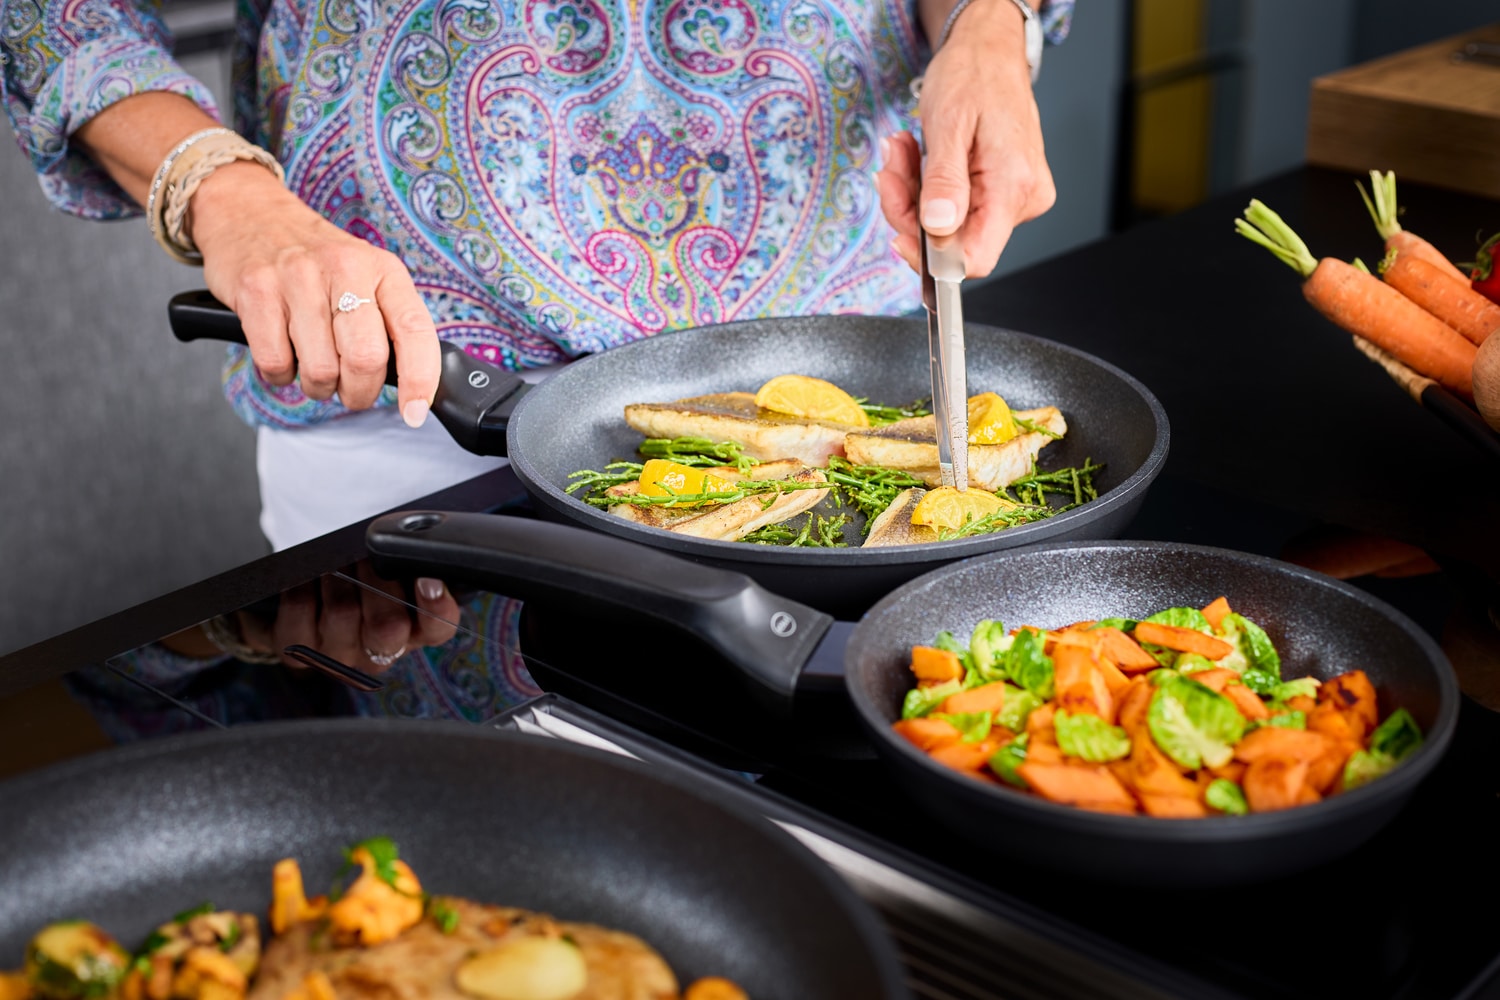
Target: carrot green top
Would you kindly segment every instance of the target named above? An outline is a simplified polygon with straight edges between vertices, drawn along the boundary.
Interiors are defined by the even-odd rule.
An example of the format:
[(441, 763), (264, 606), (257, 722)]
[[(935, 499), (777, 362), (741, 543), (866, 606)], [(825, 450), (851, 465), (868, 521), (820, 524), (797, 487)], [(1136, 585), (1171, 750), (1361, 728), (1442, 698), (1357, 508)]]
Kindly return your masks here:
[(1357, 180), (1356, 185), (1382, 239), (1386, 240), (1403, 230), (1397, 218), (1399, 211), (1396, 195), (1396, 178), (1393, 171), (1387, 171), (1383, 174), (1376, 170), (1370, 170), (1370, 175), (1373, 198)]
[(1235, 220), (1236, 231), (1247, 238), (1269, 250), (1305, 278), (1309, 277), (1318, 265), (1318, 260), (1302, 240), (1278, 215), (1257, 199), (1252, 199), (1244, 214), (1244, 218)]

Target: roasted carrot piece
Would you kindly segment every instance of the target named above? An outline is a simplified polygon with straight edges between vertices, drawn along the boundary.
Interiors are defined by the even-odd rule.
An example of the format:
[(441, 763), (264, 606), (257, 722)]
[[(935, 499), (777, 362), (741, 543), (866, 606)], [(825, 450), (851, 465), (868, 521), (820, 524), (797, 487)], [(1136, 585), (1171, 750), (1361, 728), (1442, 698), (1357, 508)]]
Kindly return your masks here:
[(1095, 666), (1112, 698), (1116, 703), (1121, 692), (1131, 684), (1131, 679), (1121, 672), (1113, 660), (1106, 655), (1101, 655), (1095, 662)]
[(1001, 682), (994, 682), (951, 695), (943, 701), (940, 707), (940, 712), (956, 714), (982, 712), (986, 711), (998, 712), (1004, 707), (1005, 685)]
[(1146, 728), (1147, 724), (1147, 713), (1155, 690), (1145, 676), (1137, 676), (1120, 695), (1117, 722), (1134, 740), (1149, 739)]
[(1037, 794), (1050, 801), (1086, 807), (1135, 811), (1135, 800), (1107, 768), (1099, 765), (1048, 765), (1036, 764), (1029, 760), (1017, 768), (1018, 773)]
[(978, 775), (991, 756), (1000, 748), (1000, 740), (987, 739), (976, 743), (955, 742), (938, 748), (930, 752), (931, 758), (938, 763), (955, 770)]
[(1218, 630), (1224, 617), (1231, 613), (1231, 609), (1226, 597), (1220, 596), (1203, 608), (1202, 613), (1212, 628)]
[(1054, 720), (1056, 708), (1055, 702), (1049, 701), (1034, 710), (1027, 716), (1026, 732), (1033, 734), (1033, 745), (1039, 737), (1055, 744)]
[(1054, 741), (1040, 740), (1034, 735), (1027, 745), (1027, 762), (1050, 765), (1054, 764), (1061, 765), (1066, 763), (1065, 755)]
[(1241, 683), (1229, 683), (1221, 691), (1247, 719), (1253, 720), (1270, 718), (1270, 712), (1262, 698)]
[(1306, 724), (1308, 730), (1322, 733), (1337, 741), (1363, 743), (1367, 731), (1362, 717), (1354, 713), (1341, 710), (1338, 705), (1331, 701), (1319, 702), (1307, 715)]
[(1119, 629), (1111, 627), (1092, 630), (1100, 637), (1100, 646), (1101, 654), (1113, 660), (1122, 671), (1129, 673), (1157, 668), (1160, 664), (1134, 640)]
[(1358, 743), (1345, 741), (1331, 740), (1329, 748), (1325, 753), (1309, 762), (1309, 767), (1306, 784), (1321, 794), (1326, 796), (1334, 791), (1350, 755), (1361, 748)]
[(1129, 759), (1130, 767), (1130, 780), (1126, 783), (1140, 795), (1195, 797), (1199, 789), (1193, 780), (1185, 776), (1175, 763), (1157, 748), (1148, 737), (1135, 740)]
[(1313, 804), (1322, 800), (1322, 795), (1305, 780), (1298, 795), (1296, 805), (1303, 805)]
[(1200, 654), (1211, 660), (1218, 660), (1233, 652), (1233, 647), (1224, 641), (1196, 630), (1152, 622), (1140, 622), (1134, 630), (1133, 635), (1138, 642), (1152, 644), (1179, 651)]
[(1311, 696), (1305, 695), (1298, 695), (1286, 701), (1287, 708), (1294, 711), (1300, 711), (1305, 714), (1310, 712), (1315, 708), (1316, 702)]
[(1321, 732), (1275, 727), (1262, 727), (1246, 735), (1235, 747), (1235, 758), (1248, 764), (1272, 758), (1309, 762), (1318, 758), (1328, 751), (1333, 741)]
[(1318, 701), (1333, 703), (1342, 711), (1354, 714), (1362, 720), (1367, 731), (1378, 727), (1379, 721), (1376, 693), (1372, 683), (1363, 670), (1352, 670), (1339, 675), (1319, 687)]
[(1143, 810), (1147, 815), (1157, 818), (1183, 819), (1202, 818), (1208, 815), (1208, 809), (1198, 798), (1172, 795), (1140, 794), (1140, 802)]
[(1237, 783), (1241, 782), (1247, 766), (1244, 762), (1232, 759), (1219, 767), (1205, 769), (1211, 778), (1223, 778)]
[(1232, 681), (1237, 681), (1240, 675), (1235, 671), (1224, 668), (1217, 668), (1208, 670), (1196, 671), (1188, 675), (1193, 680), (1218, 693), (1223, 693), (1227, 685)]
[(1114, 701), (1107, 684), (1088, 650), (1080, 647), (1059, 645), (1054, 652), (1054, 677), (1057, 707), (1070, 712), (1092, 714), (1109, 722), (1114, 720)]
[(946, 720), (929, 717), (921, 717), (897, 721), (893, 727), (896, 732), (920, 749), (929, 751), (960, 741), (962, 734), (958, 729)]
[(926, 646), (914, 646), (912, 650), (911, 670), (918, 680), (939, 683), (962, 678), (964, 672), (961, 662), (955, 652)]
[(1307, 761), (1294, 761), (1276, 757), (1257, 760), (1247, 767), (1242, 785), (1250, 812), (1264, 812), (1290, 808), (1299, 803), (1308, 768)]

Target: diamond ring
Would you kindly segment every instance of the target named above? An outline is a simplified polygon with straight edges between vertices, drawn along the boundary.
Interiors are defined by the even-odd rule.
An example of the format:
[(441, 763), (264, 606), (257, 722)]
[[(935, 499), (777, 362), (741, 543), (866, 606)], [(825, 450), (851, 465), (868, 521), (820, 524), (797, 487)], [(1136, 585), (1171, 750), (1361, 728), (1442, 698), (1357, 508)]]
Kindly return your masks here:
[(372, 303), (373, 299), (357, 297), (354, 293), (345, 291), (339, 298), (336, 305), (339, 312), (346, 313), (352, 312), (360, 306), (364, 304)]
[(364, 649), (365, 654), (372, 663), (381, 668), (388, 667), (398, 660), (407, 651), (404, 645), (393, 653), (387, 654), (376, 653), (368, 648)]

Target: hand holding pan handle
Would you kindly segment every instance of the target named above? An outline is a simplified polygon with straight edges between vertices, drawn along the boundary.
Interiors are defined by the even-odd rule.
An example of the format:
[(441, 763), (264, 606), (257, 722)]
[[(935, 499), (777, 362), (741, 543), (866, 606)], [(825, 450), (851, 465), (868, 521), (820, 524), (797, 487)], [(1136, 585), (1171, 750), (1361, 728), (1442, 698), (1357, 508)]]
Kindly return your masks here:
[(790, 710), (798, 678), (834, 619), (824, 613), (770, 593), (743, 574), (696, 563), (668, 553), (589, 530), (534, 520), (480, 513), (406, 512), (377, 517), (367, 528), (366, 545), (375, 570), (385, 576), (421, 575), (459, 581), (522, 599), (562, 597), (584, 604), (593, 600), (619, 605), (677, 626), (705, 642), (740, 671), (756, 697), (783, 712)]
[[(529, 387), (519, 376), (467, 354), (460, 346), (442, 341), (442, 372), (431, 412), (461, 446), (474, 454), (506, 456), (506, 431), (510, 416)], [(204, 290), (179, 293), (169, 302), (169, 319), (174, 335), (183, 343), (209, 338), (243, 345), (247, 343), (238, 316)], [(397, 384), (396, 359), (393, 353), (385, 380), (387, 385)]]

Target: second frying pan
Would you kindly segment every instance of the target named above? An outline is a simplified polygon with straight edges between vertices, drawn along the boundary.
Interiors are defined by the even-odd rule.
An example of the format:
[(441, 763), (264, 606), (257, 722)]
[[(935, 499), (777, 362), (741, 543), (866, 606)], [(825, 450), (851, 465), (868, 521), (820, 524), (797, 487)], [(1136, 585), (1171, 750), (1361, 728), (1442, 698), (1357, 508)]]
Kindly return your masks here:
[[(931, 394), (926, 329), (920, 320), (853, 316), (820, 316), (759, 320), (666, 333), (581, 359), (530, 390), (497, 389), (520, 381), (451, 347), (445, 355), (443, 385), (435, 411), (450, 429), (492, 443), (502, 424), (513, 469), (544, 514), (749, 575), (773, 591), (842, 617), (856, 617), (891, 589), (953, 559), (1047, 541), (1117, 537), (1135, 514), (1166, 459), (1170, 439), (1166, 414), (1149, 389), (1119, 369), (1090, 355), (1042, 338), (972, 323), (967, 329), (968, 383), (974, 393), (994, 390), (1016, 409), (1055, 404), (1068, 420), (1068, 434), (1042, 451), (1043, 469), (1099, 462), (1106, 468), (1094, 478), (1100, 498), (1049, 519), (990, 534), (944, 542), (862, 549), (857, 528), (847, 531), (845, 548), (798, 548), (697, 538), (646, 527), (590, 506), (566, 492), (570, 473), (633, 457), (642, 437), (622, 420), (625, 405), (757, 388), (776, 375), (798, 373), (818, 377), (878, 402), (900, 406)], [(233, 316), (212, 300), (190, 294), (172, 302), (173, 329), (182, 338), (242, 339)], [(479, 398), (466, 381), (485, 382)]]

